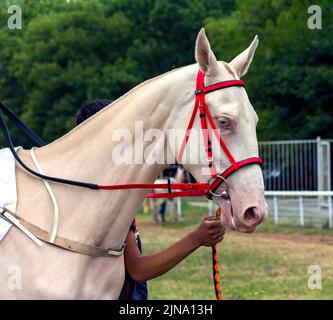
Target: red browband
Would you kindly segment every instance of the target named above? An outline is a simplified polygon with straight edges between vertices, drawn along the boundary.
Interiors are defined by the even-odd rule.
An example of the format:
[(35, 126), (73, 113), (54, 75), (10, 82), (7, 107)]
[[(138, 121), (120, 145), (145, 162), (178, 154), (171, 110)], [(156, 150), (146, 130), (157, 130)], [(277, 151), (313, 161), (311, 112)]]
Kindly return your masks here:
[(245, 82), (240, 80), (228, 80), (230, 81), (225, 81), (216, 83), (203, 88), (204, 89), (196, 89), (195, 94), (197, 95), (203, 93), (207, 94), (208, 93), (221, 89), (230, 87), (235, 86), (240, 86), (244, 87), (245, 86)]

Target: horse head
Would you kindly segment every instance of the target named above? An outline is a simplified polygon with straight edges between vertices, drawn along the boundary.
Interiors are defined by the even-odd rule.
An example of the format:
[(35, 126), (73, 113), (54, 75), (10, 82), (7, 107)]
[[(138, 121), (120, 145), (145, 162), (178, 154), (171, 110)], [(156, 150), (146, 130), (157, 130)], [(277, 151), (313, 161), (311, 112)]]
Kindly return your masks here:
[[(230, 153), (236, 162), (253, 157), (258, 157), (258, 145), (256, 133), (256, 128), (258, 121), (258, 117), (250, 102), (247, 94), (244, 88), (240, 86), (231, 86), (221, 90), (217, 90), (206, 95), (205, 100), (218, 132)], [(261, 168), (256, 162), (236, 170), (221, 183), (214, 193), (213, 199), (221, 209), (221, 219), (224, 225), (241, 232), (253, 232), (257, 226), (267, 217), (267, 206), (264, 196), (264, 186)], [(203, 28), (199, 33), (196, 41), (195, 54), (199, 69), (205, 74), (204, 87), (225, 81), (238, 80), (245, 75), (251, 63), (259, 40), (256, 36), (249, 47), (228, 63), (216, 59)], [(189, 138), (189, 142), (184, 152), (183, 164), (199, 182), (211, 181), (211, 173), (208, 168), (210, 159), (207, 158), (206, 146), (202, 143), (203, 138), (199, 133)], [(215, 171), (219, 173), (224, 172), (230, 165), (230, 158), (221, 148), (212, 134), (211, 148)], [(193, 94), (191, 99), (184, 100), (182, 106), (183, 114), (191, 114), (193, 107)], [(202, 127), (198, 116), (193, 124), (193, 131), (200, 132)], [(186, 121), (179, 115), (179, 120), (175, 120), (175, 126), (184, 128)], [(222, 191), (227, 189), (226, 196), (220, 196)], [(192, 84), (188, 86), (193, 90), (193, 79), (191, 79)], [(194, 158), (200, 161), (193, 163)]]

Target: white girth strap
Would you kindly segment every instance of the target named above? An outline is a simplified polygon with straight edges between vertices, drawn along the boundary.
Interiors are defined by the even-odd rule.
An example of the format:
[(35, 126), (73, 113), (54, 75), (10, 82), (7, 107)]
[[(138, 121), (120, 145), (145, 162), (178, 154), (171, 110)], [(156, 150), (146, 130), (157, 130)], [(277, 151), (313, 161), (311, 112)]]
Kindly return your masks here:
[[(49, 242), (54, 244), (57, 234), (59, 219), (59, 210), (58, 206), (57, 201), (48, 181), (43, 179), (43, 182), (51, 198), (54, 209), (54, 214), (53, 225), (51, 234)], [(40, 174), (44, 174), (44, 173), (38, 161), (34, 152), (34, 147), (30, 149), (30, 154), (35, 166), (36, 166), (37, 170)]]

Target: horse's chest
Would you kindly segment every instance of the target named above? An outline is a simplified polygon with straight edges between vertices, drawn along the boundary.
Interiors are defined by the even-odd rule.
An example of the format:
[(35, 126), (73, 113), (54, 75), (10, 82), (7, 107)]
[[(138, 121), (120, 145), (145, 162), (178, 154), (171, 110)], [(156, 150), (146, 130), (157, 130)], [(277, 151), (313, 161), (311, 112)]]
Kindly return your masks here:
[[(41, 248), (36, 246), (32, 241), (28, 241), (25, 236), (16, 229), (12, 229), (0, 247), (0, 282), (1, 286), (0, 297), (8, 299), (117, 299), (120, 293), (124, 280), (124, 262), (123, 257), (115, 258), (93, 258), (73, 253), (47, 245)], [(22, 244), (24, 242), (24, 251)]]

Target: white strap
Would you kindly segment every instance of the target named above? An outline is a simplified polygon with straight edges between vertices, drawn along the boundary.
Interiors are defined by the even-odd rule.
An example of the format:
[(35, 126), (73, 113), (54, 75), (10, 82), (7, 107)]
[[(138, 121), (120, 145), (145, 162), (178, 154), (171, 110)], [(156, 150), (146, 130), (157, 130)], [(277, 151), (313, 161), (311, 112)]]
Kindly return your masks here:
[[(56, 238), (57, 234), (59, 219), (59, 210), (58, 206), (57, 201), (48, 181), (43, 179), (42, 179), (45, 186), (51, 198), (54, 209), (54, 214), (53, 225), (51, 234), (49, 242), (54, 243)], [(35, 155), (34, 151), (34, 147), (30, 149), (30, 154), (33, 161), (37, 169), (40, 174), (44, 174), (42, 169)]]

